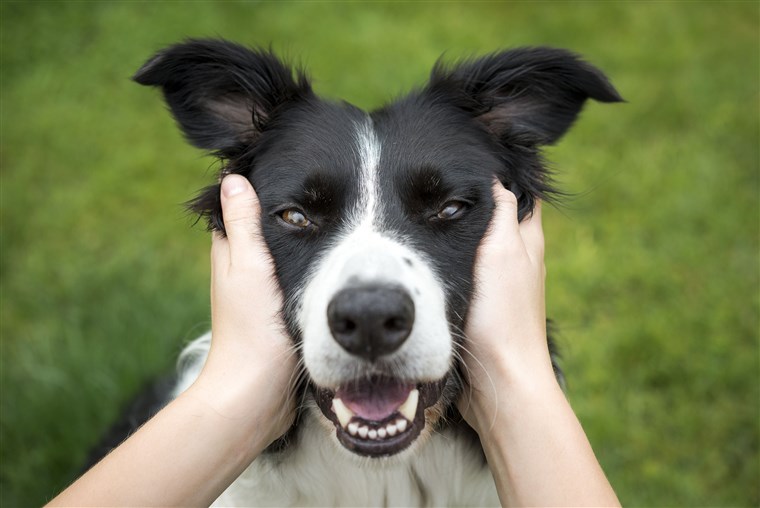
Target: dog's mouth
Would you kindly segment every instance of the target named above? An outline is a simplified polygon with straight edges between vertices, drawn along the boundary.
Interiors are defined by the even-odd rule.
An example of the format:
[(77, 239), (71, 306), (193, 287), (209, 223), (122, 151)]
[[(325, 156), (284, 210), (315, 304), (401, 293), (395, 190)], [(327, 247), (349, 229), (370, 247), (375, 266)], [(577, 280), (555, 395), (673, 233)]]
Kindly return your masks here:
[(367, 379), (357, 379), (345, 384), (336, 390), (314, 387), (315, 399), (319, 408), (328, 419), (335, 424), (337, 437), (340, 443), (349, 450), (360, 455), (371, 457), (379, 457), (393, 455), (407, 448), (420, 434), (425, 426), (425, 409), (435, 404), (440, 396), (446, 379), (425, 383), (413, 383), (385, 377), (372, 377)]

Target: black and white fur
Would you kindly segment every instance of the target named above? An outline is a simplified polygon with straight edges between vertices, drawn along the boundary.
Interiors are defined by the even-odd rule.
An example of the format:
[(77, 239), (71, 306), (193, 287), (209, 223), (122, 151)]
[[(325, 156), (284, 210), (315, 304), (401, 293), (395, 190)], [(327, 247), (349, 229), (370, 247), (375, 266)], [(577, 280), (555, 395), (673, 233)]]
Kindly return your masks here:
[[(243, 174), (253, 183), (262, 204), (262, 232), (274, 259), (276, 275), (285, 298), (283, 320), (302, 357), (301, 403), (296, 425), (277, 445), (257, 459), (216, 503), (223, 505), (357, 505), (498, 505), (495, 487), (476, 437), (456, 412), (455, 401), (462, 388), (460, 354), (468, 306), (474, 291), (473, 268), (477, 246), (487, 230), (494, 206), (490, 187), (495, 177), (518, 196), (520, 219), (531, 212), (536, 199), (548, 199), (553, 191), (539, 151), (541, 146), (555, 142), (570, 127), (588, 97), (607, 103), (622, 100), (601, 72), (567, 51), (547, 48), (527, 48), (501, 52), (451, 65), (437, 64), (427, 85), (369, 114), (347, 103), (317, 98), (303, 72), (291, 70), (269, 51), (252, 50), (222, 40), (191, 40), (160, 51), (135, 74), (137, 83), (160, 87), (181, 129), (192, 144), (211, 151), (222, 160), (222, 172)], [(354, 382), (373, 387), (379, 378), (421, 387), (419, 412), (410, 422), (415, 439), (395, 445), (364, 443), (346, 432), (324, 402)], [(404, 329), (401, 336), (370, 331), (340, 341), (332, 304), (345, 289), (397, 295), (411, 311), (398, 320)], [(210, 334), (190, 343), (182, 357), (182, 372), (172, 394), (185, 390), (199, 373), (210, 345)], [(215, 229), (223, 230), (218, 184), (204, 190), (191, 206)], [(385, 304), (382, 296), (360, 312)]]

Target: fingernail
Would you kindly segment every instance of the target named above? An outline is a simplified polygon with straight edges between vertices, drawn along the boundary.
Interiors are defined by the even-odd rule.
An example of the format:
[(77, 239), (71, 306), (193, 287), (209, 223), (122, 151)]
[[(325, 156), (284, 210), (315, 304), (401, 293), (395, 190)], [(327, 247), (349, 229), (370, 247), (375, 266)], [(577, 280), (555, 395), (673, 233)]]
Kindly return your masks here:
[(242, 193), (245, 192), (247, 184), (245, 178), (239, 175), (227, 175), (222, 181), (221, 185), (224, 196), (229, 198)]

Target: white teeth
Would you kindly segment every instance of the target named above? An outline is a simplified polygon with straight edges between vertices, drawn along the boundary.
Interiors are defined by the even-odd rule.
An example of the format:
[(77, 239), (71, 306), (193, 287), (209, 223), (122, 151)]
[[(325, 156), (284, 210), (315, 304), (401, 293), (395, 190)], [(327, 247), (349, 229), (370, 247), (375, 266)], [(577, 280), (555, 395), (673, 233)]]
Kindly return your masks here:
[(381, 440), (392, 437), (407, 430), (409, 422), (402, 418), (397, 418), (394, 423), (389, 423), (382, 427), (372, 428), (366, 425), (361, 425), (355, 421), (350, 422), (345, 428), (351, 436), (357, 436), (362, 439), (377, 440)]
[(356, 416), (345, 404), (340, 398), (334, 398), (332, 402), (332, 409), (340, 423), (340, 426), (344, 429), (352, 436), (357, 436), (362, 439), (379, 440), (385, 439), (396, 435), (405, 432), (415, 417), (419, 400), (419, 393), (417, 389), (413, 389), (409, 394), (406, 400), (397, 410), (404, 418), (397, 418), (393, 423), (388, 423), (382, 427), (378, 427), (372, 428), (367, 425), (362, 425), (356, 421), (352, 421)]
[(332, 409), (334, 413), (335, 413), (341, 425), (345, 429), (349, 422), (354, 415), (345, 405), (340, 398), (333, 398)]
[(399, 407), (399, 411), (407, 420), (412, 421), (415, 419), (419, 397), (419, 392), (417, 389), (413, 389), (404, 403)]

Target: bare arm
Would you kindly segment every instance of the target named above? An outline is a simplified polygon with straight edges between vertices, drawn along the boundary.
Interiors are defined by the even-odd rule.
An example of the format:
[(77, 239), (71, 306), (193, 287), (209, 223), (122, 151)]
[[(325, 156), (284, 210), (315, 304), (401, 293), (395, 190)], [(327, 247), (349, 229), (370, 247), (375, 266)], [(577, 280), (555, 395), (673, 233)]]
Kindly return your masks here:
[(121, 445), (51, 502), (50, 506), (170, 506), (209, 505), (232, 483), (263, 449), (288, 429), (293, 420), (294, 404), (291, 389), (296, 363), (295, 354), (278, 318), (282, 300), (272, 274), (271, 259), (260, 235), (260, 209), (254, 190), (243, 177), (233, 175), (225, 178), (222, 185), (222, 200), (227, 238), (215, 235), (212, 246), (212, 344), (207, 362), (197, 381)]
[(619, 502), (596, 459), (585, 433), (555, 379), (546, 340), (544, 285), (544, 248), (540, 204), (531, 217), (518, 225), (516, 197), (497, 183), (494, 190), (497, 207), (490, 231), (479, 248), (476, 270), (477, 294), (468, 318), (466, 351), (463, 355), (469, 386), (459, 406), (467, 421), (478, 432), (503, 506), (619, 506)]

